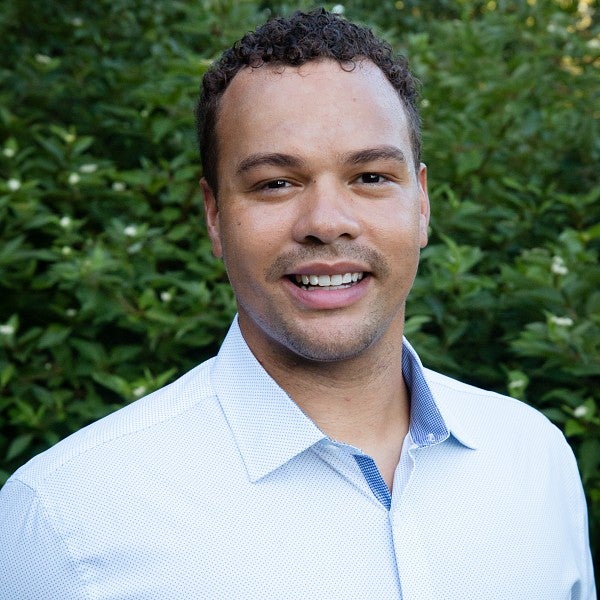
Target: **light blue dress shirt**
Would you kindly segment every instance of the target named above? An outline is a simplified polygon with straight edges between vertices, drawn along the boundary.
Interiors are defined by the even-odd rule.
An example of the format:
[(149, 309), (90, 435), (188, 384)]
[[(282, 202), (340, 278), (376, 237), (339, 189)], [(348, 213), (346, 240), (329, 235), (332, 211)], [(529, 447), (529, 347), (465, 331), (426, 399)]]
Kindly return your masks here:
[(247, 348), (235, 321), (218, 355), (170, 385), (76, 433), (18, 470), (0, 492), (0, 599), (5, 600), (67, 600), (296, 599), (593, 600), (595, 596), (584, 498), (574, 458), (561, 433), (535, 410), (514, 400), (474, 388), (424, 369), (409, 344), (404, 344), (403, 371), (411, 393), (411, 422), (390, 496), (371, 459), (358, 449), (327, 438), (268, 375)]

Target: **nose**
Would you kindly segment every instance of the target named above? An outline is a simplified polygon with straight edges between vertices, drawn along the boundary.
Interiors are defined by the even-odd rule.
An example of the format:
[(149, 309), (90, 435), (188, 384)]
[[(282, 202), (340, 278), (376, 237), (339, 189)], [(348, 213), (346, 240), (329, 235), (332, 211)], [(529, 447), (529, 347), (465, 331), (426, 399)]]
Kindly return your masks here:
[(331, 183), (314, 183), (307, 187), (301, 198), (298, 209), (298, 214), (293, 231), (295, 241), (304, 244), (331, 244), (340, 238), (353, 239), (357, 238), (361, 232), (361, 227), (357, 211), (356, 200), (344, 186)]

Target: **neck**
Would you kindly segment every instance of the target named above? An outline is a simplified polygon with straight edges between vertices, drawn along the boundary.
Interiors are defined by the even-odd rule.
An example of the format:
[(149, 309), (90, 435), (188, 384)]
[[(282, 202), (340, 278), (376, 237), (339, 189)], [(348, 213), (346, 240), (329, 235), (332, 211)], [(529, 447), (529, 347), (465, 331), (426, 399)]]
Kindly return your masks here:
[(387, 345), (382, 342), (378, 347), (355, 358), (337, 362), (322, 362), (308, 361), (285, 352), (278, 353), (262, 363), (271, 376), (290, 396), (324, 433), (334, 440), (351, 444), (371, 456), (378, 466), (383, 478), (391, 489), (395, 469), (399, 459), (403, 441), (409, 427), (409, 398), (401, 370), (402, 335), (394, 337), (400, 341)]

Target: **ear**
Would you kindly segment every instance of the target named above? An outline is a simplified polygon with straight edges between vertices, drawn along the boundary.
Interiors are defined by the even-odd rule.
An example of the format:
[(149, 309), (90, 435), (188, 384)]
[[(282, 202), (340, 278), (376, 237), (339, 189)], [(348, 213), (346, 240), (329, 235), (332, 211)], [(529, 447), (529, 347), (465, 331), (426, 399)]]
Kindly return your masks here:
[(213, 254), (218, 258), (222, 258), (223, 254), (220, 233), (220, 227), (218, 205), (215, 195), (205, 178), (201, 178), (200, 183), (204, 199), (205, 215), (208, 234), (211, 241)]
[(430, 206), (428, 194), (427, 179), (427, 168), (425, 164), (421, 162), (417, 177), (417, 182), (419, 190), (420, 204), (420, 245), (422, 249), (428, 244), (428, 231), (430, 216)]

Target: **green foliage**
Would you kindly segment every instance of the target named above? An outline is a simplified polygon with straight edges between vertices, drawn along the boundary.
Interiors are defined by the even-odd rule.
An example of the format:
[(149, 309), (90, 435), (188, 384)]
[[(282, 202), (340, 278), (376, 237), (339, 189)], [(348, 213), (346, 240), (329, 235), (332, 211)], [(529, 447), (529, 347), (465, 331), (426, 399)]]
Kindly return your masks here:
[[(224, 0), (109, 0), (38, 3), (31, 0), (13, 0), (0, 12), (0, 374), (0, 482), (29, 457), (87, 423), (160, 386), (215, 352), (235, 309), (222, 264), (212, 258), (205, 233), (197, 182), (199, 174), (192, 115), (199, 80), (207, 65), (227, 45), (270, 15), (315, 4)], [(424, 157), (429, 167), (432, 220), (430, 245), (423, 251), (421, 271), (408, 305), (407, 333), (429, 366), (476, 384), (513, 395), (541, 409), (565, 432), (576, 453), (589, 501), (594, 553), (600, 559), (600, 210), (598, 108), (598, 33), (591, 1), (384, 1), (354, 0), (343, 5), (347, 16), (369, 24), (406, 54), (423, 83)]]
[[(16, 1), (5, 11), (0, 26), (5, 47), (1, 59), (0, 254), (0, 451), (3, 479), (28, 457), (81, 426), (159, 386), (214, 353), (235, 308), (222, 265), (212, 258), (205, 234), (197, 186), (199, 172), (192, 117), (198, 82), (212, 54), (243, 31), (231, 20), (228, 33), (199, 6), (141, 1), (119, 2), (42, 4)], [(259, 19), (253, 6), (243, 3), (230, 13), (246, 20), (242, 8)], [(201, 23), (195, 30), (188, 23)]]

